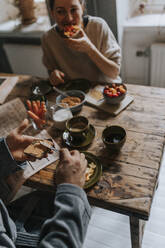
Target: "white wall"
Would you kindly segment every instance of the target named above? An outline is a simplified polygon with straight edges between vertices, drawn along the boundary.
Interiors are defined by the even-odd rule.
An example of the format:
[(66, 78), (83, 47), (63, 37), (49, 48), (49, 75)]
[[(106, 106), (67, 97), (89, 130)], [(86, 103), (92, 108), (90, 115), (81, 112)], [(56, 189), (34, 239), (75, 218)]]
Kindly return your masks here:
[(48, 76), (47, 70), (46, 69), (42, 63), (42, 51), (41, 46), (37, 45), (33, 45), (15, 44), (5, 44), (4, 47), (6, 53), (13, 72), (14, 73), (31, 75), (35, 76), (46, 77)]
[[(165, 14), (161, 15), (151, 14), (132, 18), (125, 24), (123, 36), (123, 54), (122, 73), (122, 77), (124, 81), (128, 83), (135, 84), (150, 85), (150, 61), (151, 56), (150, 53), (150, 48), (151, 44), (159, 42), (165, 42), (165, 25), (164, 27), (165, 19)], [(137, 51), (149, 51), (148, 56), (145, 56), (145, 54), (140, 54), (143, 56), (137, 56)]]
[(124, 23), (127, 18), (128, 18), (129, 14), (129, 0), (116, 0), (117, 16), (117, 20), (118, 36), (119, 43), (122, 47), (122, 43), (123, 27)]

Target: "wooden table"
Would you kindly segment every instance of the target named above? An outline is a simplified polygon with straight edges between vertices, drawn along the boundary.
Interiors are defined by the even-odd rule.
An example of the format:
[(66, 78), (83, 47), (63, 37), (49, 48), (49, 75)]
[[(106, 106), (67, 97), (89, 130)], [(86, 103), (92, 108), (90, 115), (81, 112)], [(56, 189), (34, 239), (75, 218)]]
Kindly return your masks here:
[[(97, 156), (103, 165), (103, 173), (99, 182), (87, 192), (90, 203), (96, 206), (130, 216), (130, 223), (132, 248), (141, 248), (145, 220), (148, 220), (150, 214), (152, 202), (156, 188), (160, 169), (161, 160), (163, 152), (165, 131), (165, 89), (134, 85), (127, 85), (129, 94), (134, 97), (134, 101), (129, 107), (116, 117), (112, 117), (105, 113), (88, 106), (84, 106), (81, 115), (88, 117), (90, 122), (96, 129), (96, 136), (92, 144), (88, 150)], [(127, 140), (121, 151), (118, 155), (113, 155), (106, 150), (101, 139), (101, 134), (106, 125), (119, 125), (125, 128), (127, 133)], [(54, 191), (54, 174), (55, 164), (52, 164), (28, 179), (26, 185), (40, 189)], [(18, 88), (21, 90), (20, 84), (15, 92), (7, 99), (10, 100), (17, 94), (24, 99), (27, 95), (20, 95)], [(61, 139), (56, 136), (56, 140), (60, 143)], [(49, 95), (47, 99), (52, 99), (53, 95)], [(58, 135), (55, 131), (51, 133)]]

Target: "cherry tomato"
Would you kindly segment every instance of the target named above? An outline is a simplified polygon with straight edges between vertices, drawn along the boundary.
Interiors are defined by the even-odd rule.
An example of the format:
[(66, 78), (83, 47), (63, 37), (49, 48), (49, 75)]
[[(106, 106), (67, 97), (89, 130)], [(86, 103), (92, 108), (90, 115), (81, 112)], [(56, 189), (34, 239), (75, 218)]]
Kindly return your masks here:
[(108, 97), (112, 97), (113, 96), (112, 92), (110, 92), (106, 95), (108, 95)]
[(113, 94), (113, 97), (118, 97), (118, 94), (116, 93), (117, 94)]
[(105, 89), (104, 92), (105, 94), (109, 93), (109, 90)]

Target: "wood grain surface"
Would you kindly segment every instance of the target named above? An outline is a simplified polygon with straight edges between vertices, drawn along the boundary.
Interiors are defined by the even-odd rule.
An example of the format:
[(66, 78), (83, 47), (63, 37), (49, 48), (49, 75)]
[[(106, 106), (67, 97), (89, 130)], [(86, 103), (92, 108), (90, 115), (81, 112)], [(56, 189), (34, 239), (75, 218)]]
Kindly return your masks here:
[[(165, 89), (144, 86), (132, 85), (127, 85), (129, 95), (134, 96), (134, 102), (130, 104), (127, 108), (117, 116), (113, 117), (106, 113), (93, 108), (89, 106), (84, 106), (80, 114), (86, 116), (91, 124), (96, 128), (96, 136), (91, 146), (87, 150), (98, 157), (103, 166), (103, 173), (101, 179), (90, 189), (86, 192), (90, 201), (97, 206), (143, 219), (148, 219), (160, 169), (160, 165), (164, 146), (165, 128)], [(126, 129), (127, 136), (126, 141), (119, 154), (113, 154), (105, 148), (101, 138), (102, 132), (105, 127), (111, 125), (119, 125)], [(26, 181), (26, 185), (45, 190), (55, 191), (54, 175), (56, 164), (52, 164), (34, 175)], [(7, 99), (7, 101), (19, 96), (24, 102), (29, 94), (29, 88), (33, 79), (20, 77), (20, 81)], [(54, 127), (49, 127), (48, 131), (56, 140), (59, 145), (63, 146), (61, 139), (61, 133), (57, 131)], [(54, 101), (55, 97), (54, 93), (50, 93), (47, 97), (49, 101)]]

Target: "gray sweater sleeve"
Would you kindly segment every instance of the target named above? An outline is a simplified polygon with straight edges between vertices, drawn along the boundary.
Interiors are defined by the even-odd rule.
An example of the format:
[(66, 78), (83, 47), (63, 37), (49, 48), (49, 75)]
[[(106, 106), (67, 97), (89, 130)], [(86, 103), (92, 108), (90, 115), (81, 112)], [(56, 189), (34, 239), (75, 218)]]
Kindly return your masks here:
[(6, 140), (4, 138), (0, 138), (0, 180), (5, 178), (10, 174), (15, 171), (18, 167), (18, 164), (17, 163), (12, 156), (10, 152), (6, 143)]
[(69, 184), (62, 184), (57, 187), (55, 202), (55, 213), (54, 217), (46, 221), (43, 226), (41, 233), (39, 246), (37, 247), (44, 248), (49, 248), (53, 247), (64, 248), (78, 248), (82, 247), (87, 229), (89, 221), (91, 214), (91, 208), (88, 202), (86, 194), (82, 189), (77, 186)]
[(26, 167), (26, 162), (21, 162), (15, 161), (15, 160), (10, 152), (10, 151), (7, 145), (6, 140), (5, 138), (0, 138), (0, 197), (4, 202), (7, 198), (7, 197), (11, 192), (11, 190), (9, 186), (6, 182), (6, 178), (11, 174), (17, 171), (18, 170), (23, 169), (25, 165)]
[(5, 206), (1, 200), (0, 201), (0, 247), (15, 248), (15, 244), (14, 243), (16, 239), (16, 227), (14, 223), (11, 218), (10, 218), (7, 210)]

